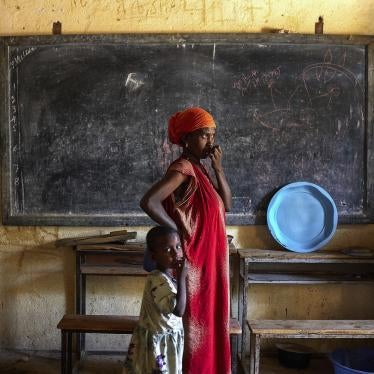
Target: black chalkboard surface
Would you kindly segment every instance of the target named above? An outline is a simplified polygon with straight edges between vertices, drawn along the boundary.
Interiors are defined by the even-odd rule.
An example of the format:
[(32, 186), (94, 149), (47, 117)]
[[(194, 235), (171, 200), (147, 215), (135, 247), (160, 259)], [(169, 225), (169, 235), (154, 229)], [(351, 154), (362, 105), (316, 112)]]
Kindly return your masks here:
[(189, 106), (202, 106), (212, 113), (218, 125), (218, 140), (225, 152), (224, 165), (233, 194), (233, 210), (228, 216), (228, 224), (264, 223), (268, 201), (278, 188), (288, 183), (302, 180), (319, 184), (331, 194), (338, 208), (340, 222), (373, 222), (373, 143), (372, 64), (372, 51), (367, 38), (348, 40), (342, 37), (294, 37), (257, 35), (192, 35), (181, 37), (174, 35), (22, 37), (3, 38), (2, 87), (3, 159), (3, 221), (7, 224), (88, 225), (131, 225), (152, 223), (139, 208), (139, 200), (148, 188), (162, 176), (170, 162), (178, 156), (179, 149), (167, 142), (167, 121), (170, 115)]

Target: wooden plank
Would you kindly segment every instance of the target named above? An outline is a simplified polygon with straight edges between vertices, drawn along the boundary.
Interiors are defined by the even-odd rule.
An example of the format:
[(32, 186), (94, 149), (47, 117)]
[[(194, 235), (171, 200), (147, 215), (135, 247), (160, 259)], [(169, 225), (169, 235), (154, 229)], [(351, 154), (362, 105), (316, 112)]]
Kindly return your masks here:
[(137, 232), (127, 232), (119, 235), (113, 235), (109, 234), (101, 235), (97, 235), (85, 237), (69, 238), (61, 239), (56, 241), (56, 247), (69, 246), (73, 246), (81, 244), (94, 244), (105, 243), (124, 242), (132, 239), (136, 239)]
[(249, 273), (247, 280), (248, 284), (268, 284), (272, 283), (277, 284), (299, 284), (340, 283), (355, 283), (359, 282), (360, 284), (369, 283), (373, 283), (374, 281), (373, 274), (371, 277), (367, 276), (351, 274), (324, 274), (312, 273), (308, 274), (276, 273)]
[(321, 251), (306, 253), (299, 253), (283, 250), (252, 249), (239, 249), (238, 252), (240, 257), (244, 259), (248, 263), (321, 263), (362, 263), (363, 261), (366, 263), (374, 263), (374, 257), (364, 257), (362, 258), (348, 255), (341, 251)]
[(109, 234), (114, 236), (119, 235), (125, 234), (129, 232), (125, 229), (122, 229), (122, 230), (111, 231)]
[(132, 333), (139, 320), (138, 316), (95, 315), (78, 315), (65, 315), (56, 327), (59, 329), (77, 332), (116, 333)]
[(370, 336), (374, 338), (374, 320), (248, 320), (247, 323), (250, 330), (253, 334), (268, 335), (286, 335), (290, 336), (297, 335), (307, 335), (314, 334), (322, 337), (325, 335), (332, 335), (336, 336), (340, 335), (351, 336), (357, 335), (364, 336)]
[(140, 256), (142, 259), (144, 256), (144, 249), (134, 250), (130, 250), (124, 251), (126, 250), (110, 249), (99, 249), (93, 248), (95, 249), (90, 249), (88, 245), (88, 249), (85, 248), (81, 249), (76, 249), (76, 253), (82, 256), (86, 254), (86, 261), (90, 258), (94, 259), (98, 257), (105, 258), (117, 257), (122, 258), (126, 258), (130, 256), (131, 258), (134, 256)]
[(16, 46), (28, 43), (31, 45), (51, 45), (76, 42), (83, 43), (95, 43), (104, 41), (113, 44), (120, 44), (137, 45), (140, 43), (156, 44), (162, 39), (169, 43), (174, 43), (177, 41), (180, 43), (206, 43), (227, 44), (236, 43), (240, 44), (248, 42), (257, 43), (276, 43), (285, 44), (294, 43), (317, 44), (326, 44), (359, 45), (372, 43), (373, 39), (373, 35), (322, 35), (304, 34), (250, 33), (202, 33), (172, 34), (168, 35), (155, 33), (149, 34), (144, 33), (135, 35), (131, 34), (117, 34), (103, 35), (99, 34), (93, 35), (75, 35), (23, 36), (10, 36), (2, 38), (7, 45), (12, 45)]
[(346, 334), (322, 333), (324, 334), (316, 333), (308, 333), (306, 334), (298, 333), (282, 334), (272, 333), (266, 333), (261, 335), (262, 338), (267, 339), (357, 339), (361, 340), (368, 339), (374, 339), (373, 335), (369, 334)]
[(144, 253), (145, 247), (145, 243), (133, 243), (117, 244), (113, 244), (107, 243), (109, 244), (85, 244), (77, 245), (77, 247), (76, 247), (78, 251), (89, 250), (105, 250), (124, 251), (143, 251)]
[(108, 243), (121, 242), (125, 242), (128, 240), (136, 239), (137, 233), (135, 232), (127, 232), (129, 233), (118, 235), (112, 235), (110, 234), (97, 237), (88, 238), (79, 240), (75, 245), (78, 244), (93, 244)]
[(238, 320), (233, 318), (231, 318), (229, 322), (230, 324), (229, 329), (230, 327), (230, 335), (238, 335), (242, 334), (242, 329)]
[(140, 276), (145, 276), (150, 274), (138, 265), (132, 266), (129, 265), (125, 266), (103, 266), (81, 265), (80, 269), (82, 274), (99, 275), (117, 275)]
[[(139, 321), (139, 316), (105, 315), (86, 315), (70, 314), (63, 317), (57, 326), (58, 329), (76, 332), (82, 332), (91, 333), (95, 332), (108, 333), (131, 333)], [(238, 320), (234, 319), (230, 319), (230, 335), (239, 335), (242, 331)]]

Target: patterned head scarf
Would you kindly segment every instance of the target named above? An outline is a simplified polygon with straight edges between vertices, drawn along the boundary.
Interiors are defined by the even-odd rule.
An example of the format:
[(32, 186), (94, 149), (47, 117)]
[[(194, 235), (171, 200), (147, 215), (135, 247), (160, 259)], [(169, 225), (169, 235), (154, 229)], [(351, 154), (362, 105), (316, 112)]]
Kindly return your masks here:
[(182, 137), (190, 133), (201, 128), (215, 128), (216, 126), (213, 118), (210, 113), (201, 108), (197, 107), (192, 107), (180, 112), (175, 113), (169, 120), (168, 129), (168, 133), (169, 139), (171, 143), (176, 144), (183, 146)]

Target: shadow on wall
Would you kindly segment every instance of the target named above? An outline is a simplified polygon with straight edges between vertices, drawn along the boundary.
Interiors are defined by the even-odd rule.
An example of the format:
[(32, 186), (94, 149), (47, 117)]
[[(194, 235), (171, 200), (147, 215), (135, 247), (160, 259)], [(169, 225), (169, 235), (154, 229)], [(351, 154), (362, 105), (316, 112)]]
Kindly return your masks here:
[(0, 314), (2, 323), (0, 328), (1, 340), (1, 347), (17, 349), (58, 349), (60, 342), (56, 326), (63, 312), (68, 313), (74, 312), (74, 257), (72, 251), (56, 249), (52, 242), (44, 245), (23, 247), (15, 245), (8, 245), (5, 250), (0, 250), (0, 293), (1, 307)]

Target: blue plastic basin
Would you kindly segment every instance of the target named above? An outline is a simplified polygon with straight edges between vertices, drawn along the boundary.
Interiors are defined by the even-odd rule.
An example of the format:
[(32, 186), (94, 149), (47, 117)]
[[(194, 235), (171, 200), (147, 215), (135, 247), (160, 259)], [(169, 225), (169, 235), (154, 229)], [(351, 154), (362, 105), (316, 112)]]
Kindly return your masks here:
[(334, 366), (335, 374), (374, 374), (374, 348), (366, 348), (346, 349), (338, 349), (332, 352), (329, 357), (332, 362)]

